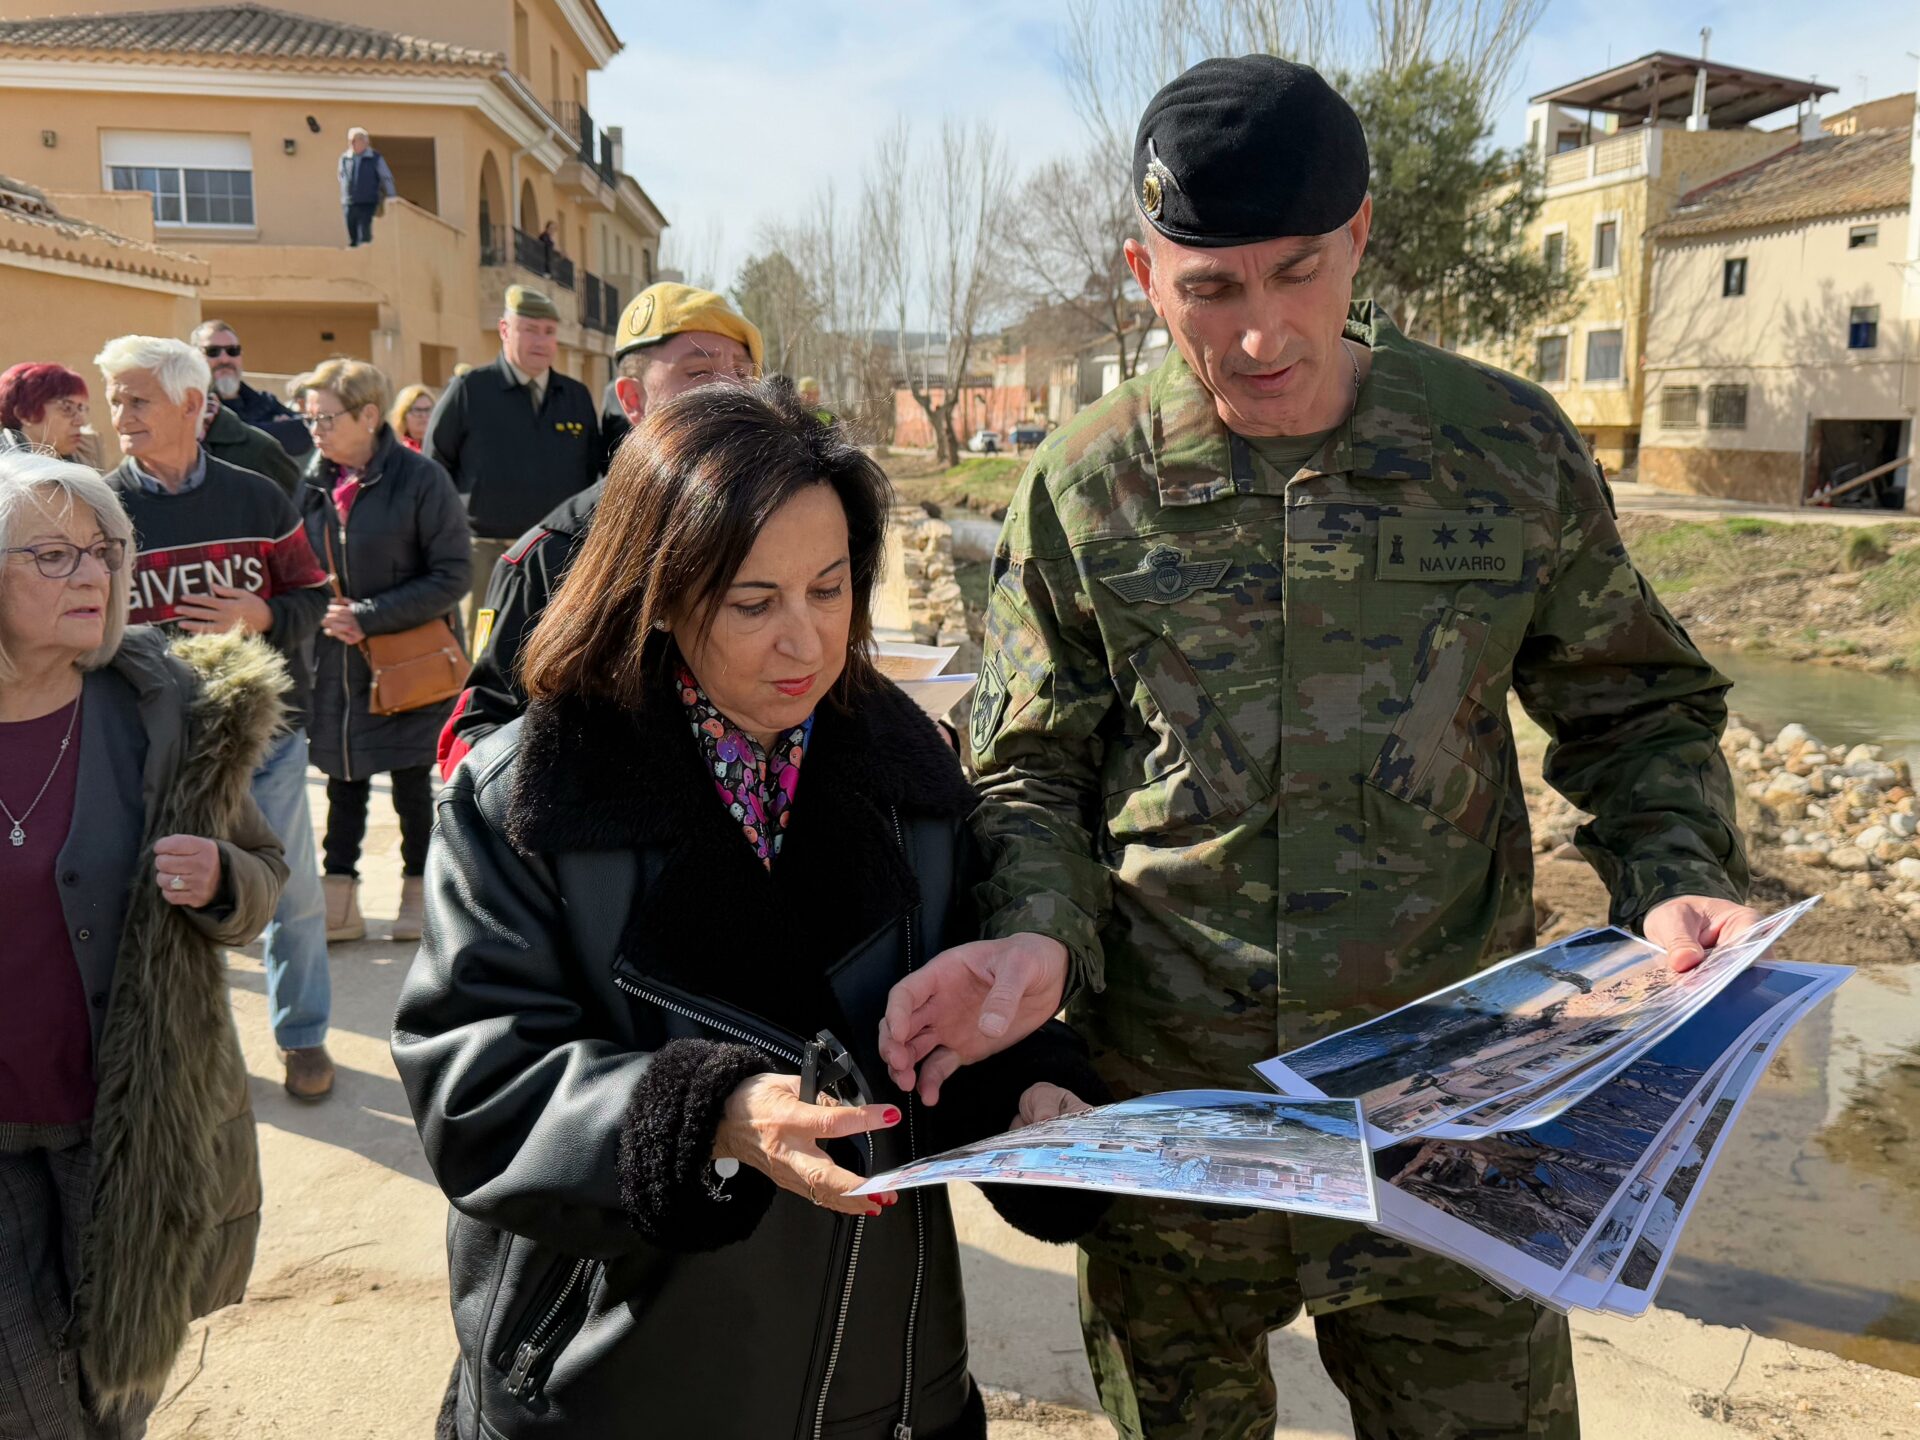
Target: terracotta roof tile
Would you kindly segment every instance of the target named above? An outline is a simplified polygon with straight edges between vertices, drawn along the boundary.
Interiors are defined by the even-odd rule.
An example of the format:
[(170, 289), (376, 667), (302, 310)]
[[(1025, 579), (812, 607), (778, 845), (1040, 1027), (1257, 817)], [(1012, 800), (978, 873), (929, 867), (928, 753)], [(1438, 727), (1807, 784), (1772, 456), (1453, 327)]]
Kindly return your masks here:
[(1731, 175), (1689, 192), (1654, 234), (1664, 239), (1785, 225), (1822, 218), (1903, 209), (1910, 203), (1912, 167), (1906, 130), (1882, 129), (1846, 136), (1824, 136), (1801, 143)]
[(0, 49), (111, 51), (119, 55), (155, 59), (182, 57), (364, 65), (499, 67), (504, 58), (495, 53), (274, 9), (254, 2), (206, 7), (0, 21)]
[(203, 285), (210, 279), (210, 267), (205, 260), (134, 239), (89, 222), (60, 214), (41, 191), (0, 173), (0, 248), (104, 269), (119, 270), (188, 284)]

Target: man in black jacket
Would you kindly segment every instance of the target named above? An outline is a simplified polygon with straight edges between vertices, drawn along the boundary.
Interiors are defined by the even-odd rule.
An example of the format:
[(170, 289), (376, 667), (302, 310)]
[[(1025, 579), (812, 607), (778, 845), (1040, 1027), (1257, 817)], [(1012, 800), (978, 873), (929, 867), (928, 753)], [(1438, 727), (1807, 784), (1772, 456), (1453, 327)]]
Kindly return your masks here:
[(286, 1066), (286, 1089), (300, 1099), (320, 1099), (333, 1088), (333, 1066), (324, 1043), (331, 1014), (324, 906), (306, 789), (311, 673), (307, 656), (327, 607), (329, 585), (292, 502), (273, 481), (208, 455), (198, 438), (210, 375), (201, 352), (179, 340), (130, 335), (110, 341), (96, 359), (106, 379), (108, 404), (126, 459), (107, 476), (136, 528), (137, 560), (130, 582), (132, 622), (176, 627), (194, 634), (239, 629), (264, 636), (284, 658), (292, 682), (285, 724), (252, 777), (252, 796), (284, 847), (289, 876), (263, 938), (270, 1020)]
[(506, 311), (499, 324), (503, 352), (495, 362), (455, 377), (442, 392), (429, 423), (425, 453), (444, 467), (465, 499), (473, 541), (473, 586), (466, 620), (478, 650), (477, 614), (493, 568), (515, 540), (555, 507), (595, 483), (601, 458), (598, 415), (592, 394), (579, 382), (551, 369), (558, 350), (559, 311), (546, 293), (514, 285), (506, 292)]
[(313, 449), (312, 440), (300, 418), (277, 397), (244, 384), (241, 341), (231, 325), (220, 319), (209, 319), (192, 331), (188, 342), (201, 352), (210, 365), (212, 387), (224, 406), (245, 423), (272, 436), (293, 460), (299, 461)]
[[(474, 669), (440, 739), (439, 762), (446, 777), (476, 742), (522, 712), (526, 698), (519, 681), (519, 661), (524, 642), (583, 544), (604, 480), (562, 502), (504, 552), (487, 585), (473, 628)], [(757, 376), (764, 355), (760, 331), (717, 294), (674, 283), (659, 283), (640, 292), (626, 308), (616, 334), (616, 391), (624, 426), (637, 425), (648, 410), (671, 397), (709, 382)], [(615, 446), (608, 446), (605, 464), (610, 470)]]
[(201, 438), (203, 447), (209, 455), (242, 469), (249, 470), (273, 480), (289, 497), (296, 500), (301, 484), (302, 469), (269, 434), (245, 422), (221, 403), (216, 392), (208, 398), (206, 427)]

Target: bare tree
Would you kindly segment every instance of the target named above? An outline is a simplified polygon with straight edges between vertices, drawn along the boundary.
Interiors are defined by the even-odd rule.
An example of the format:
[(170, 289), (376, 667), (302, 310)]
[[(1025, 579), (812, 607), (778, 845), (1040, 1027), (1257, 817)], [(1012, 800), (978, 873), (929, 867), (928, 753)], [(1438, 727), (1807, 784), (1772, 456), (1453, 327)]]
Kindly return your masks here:
[(1071, 99), (1093, 138), (1123, 165), (1130, 155), (1135, 126), (1148, 100), (1161, 86), (1204, 57), (1271, 53), (1322, 68), (1399, 73), (1417, 61), (1452, 62), (1474, 76), (1487, 111), (1496, 109), (1511, 80), (1521, 46), (1546, 8), (1547, 0), (1368, 0), (1364, 8), (1329, 0), (1147, 0), (1140, 6), (1119, 5), (1109, 0), (1072, 0), (1060, 50)]
[(1107, 152), (1123, 186), (1139, 116), (1152, 95), (1167, 82), (1203, 58), (1251, 53), (1280, 54), (1312, 64), (1324, 59), (1334, 27), (1334, 0), (1147, 0), (1143, 5), (1124, 5), (1105, 0), (1072, 0), (1060, 55), (1070, 96), (1095, 145)]
[(1003, 141), (989, 124), (944, 121), (934, 144), (924, 150), (915, 144), (904, 120), (878, 141), (863, 186), (862, 229), (894, 336), (895, 362), (902, 380), (931, 425), (940, 457), (948, 464), (957, 463), (960, 451), (954, 420), (981, 344), (1002, 317), (1009, 295), (1003, 277), (1004, 222), (1009, 196), (1008, 159)]
[(720, 216), (709, 215), (697, 233), (675, 225), (663, 239), (658, 268), (679, 274), (685, 284), (718, 292), (723, 287), (720, 277), (725, 231)]
[(1057, 159), (1040, 166), (1023, 185), (1008, 217), (1006, 250), (1012, 278), (1033, 304), (1067, 312), (1088, 332), (1110, 338), (1117, 349), (1120, 379), (1133, 376), (1150, 327), (1144, 321), (1145, 304), (1124, 261), (1124, 244), (1135, 223), (1123, 171), (1117, 174), (1105, 147), (1091, 144), (1078, 157)]

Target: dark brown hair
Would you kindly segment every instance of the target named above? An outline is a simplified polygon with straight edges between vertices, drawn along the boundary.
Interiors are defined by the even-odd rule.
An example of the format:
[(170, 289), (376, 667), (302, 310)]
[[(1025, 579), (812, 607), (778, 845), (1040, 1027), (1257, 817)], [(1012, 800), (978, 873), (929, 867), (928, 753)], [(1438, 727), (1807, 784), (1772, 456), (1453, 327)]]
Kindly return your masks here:
[(853, 605), (846, 665), (829, 698), (842, 705), (873, 684), (871, 601), (881, 562), (892, 488), (883, 470), (846, 437), (839, 424), (800, 403), (789, 385), (764, 382), (700, 386), (652, 409), (619, 449), (596, 509), (586, 544), (528, 641), (522, 672), (531, 698), (598, 697), (638, 710), (672, 647), (653, 625), (691, 614), (704, 629), (768, 520), (789, 500), (817, 483), (832, 486), (847, 515)]

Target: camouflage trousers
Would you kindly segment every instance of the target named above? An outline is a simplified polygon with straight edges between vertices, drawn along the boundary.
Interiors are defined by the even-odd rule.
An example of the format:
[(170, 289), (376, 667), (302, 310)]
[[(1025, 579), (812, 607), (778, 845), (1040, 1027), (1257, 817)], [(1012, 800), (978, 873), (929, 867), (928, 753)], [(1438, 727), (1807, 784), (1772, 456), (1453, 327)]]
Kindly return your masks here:
[[(1207, 1256), (1177, 1242), (1128, 1245), (1105, 1226), (1109, 1239), (1092, 1239), (1079, 1256), (1081, 1318), (1087, 1353), (1103, 1406), (1122, 1440), (1272, 1440), (1279, 1399), (1269, 1362), (1268, 1337), (1300, 1314), (1304, 1300), (1285, 1254), (1259, 1267)], [(1579, 1428), (1570, 1336), (1565, 1318), (1482, 1283), (1468, 1288), (1378, 1300), (1314, 1317), (1320, 1359), (1350, 1407), (1358, 1440), (1577, 1440)]]

